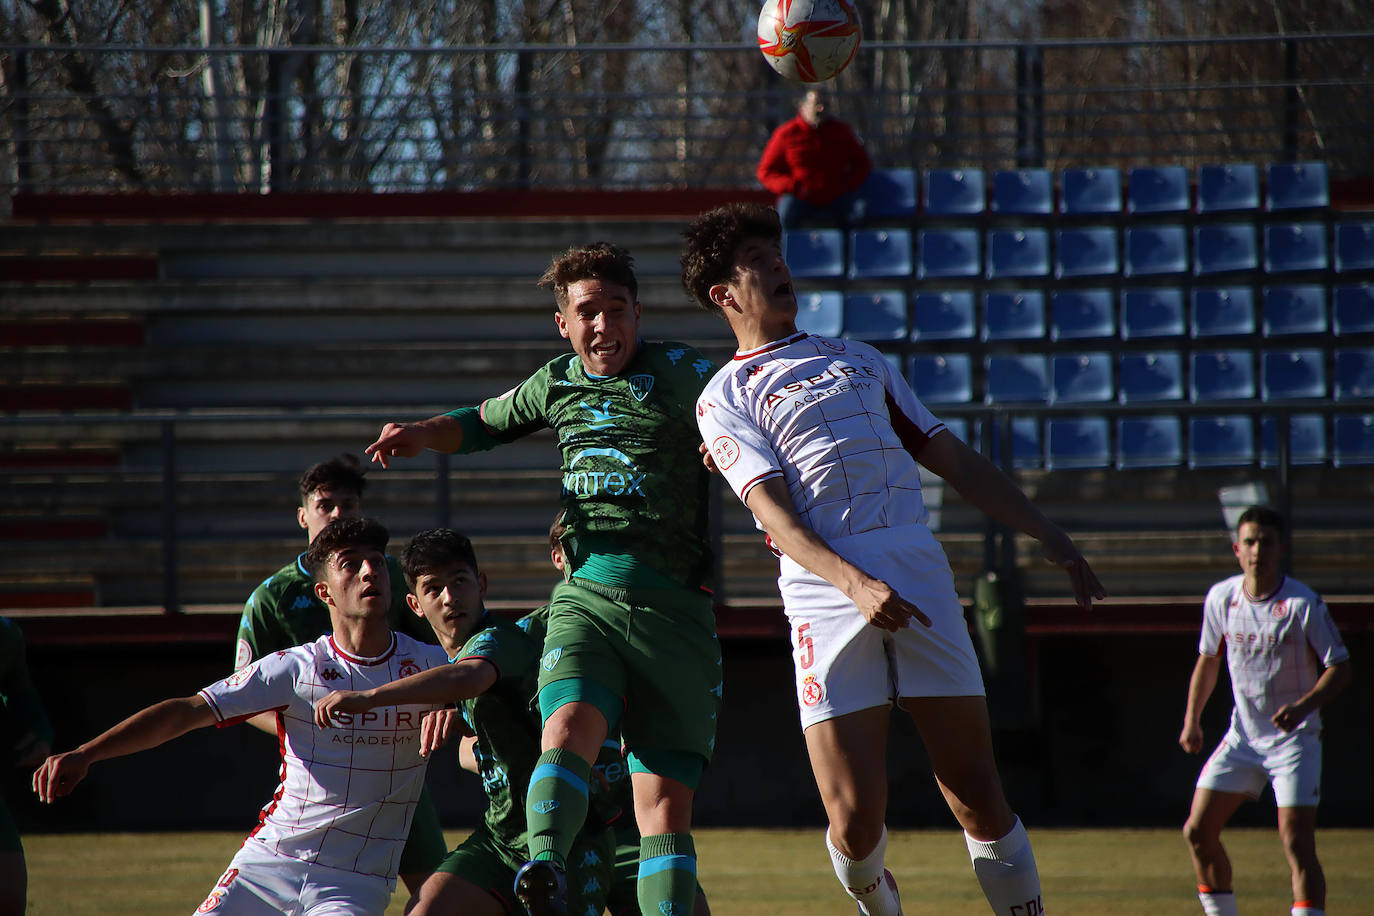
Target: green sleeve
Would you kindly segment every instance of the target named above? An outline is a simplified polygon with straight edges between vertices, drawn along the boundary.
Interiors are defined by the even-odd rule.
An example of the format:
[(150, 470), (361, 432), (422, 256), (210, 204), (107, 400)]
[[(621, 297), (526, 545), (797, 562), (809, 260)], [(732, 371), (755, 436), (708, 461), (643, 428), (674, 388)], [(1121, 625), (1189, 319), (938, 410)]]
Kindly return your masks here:
[(249, 597), (241, 616), (237, 638), (234, 665), (235, 670), (268, 653), (285, 647), (286, 638), (277, 623), (277, 613), (278, 595), (269, 587), (272, 580), (269, 579), (258, 586)]
[(482, 421), (480, 407), (463, 407), (451, 411), (446, 415), (457, 419), (462, 432), (462, 438), (458, 453), (463, 454), (489, 450), (502, 443)]
[(481, 630), (469, 638), (454, 661), (470, 658), (483, 658), (489, 661), (496, 667), (502, 678), (524, 674), (536, 664), (542, 646), (537, 645), (521, 630), (513, 626), (498, 627), (492, 626)]
[[(546, 414), (547, 396), (550, 386), (551, 368), (558, 360), (538, 369), (538, 371), (515, 388), (497, 397), (488, 399), (481, 404), (476, 424), (483, 429), (473, 447), (469, 449), (467, 439), (468, 427), (464, 426), (464, 443), (461, 452), (479, 450), (478, 442), (489, 441), (493, 444), (510, 442), (549, 426)], [(469, 422), (460, 417), (460, 422)]]
[(18, 626), (6, 618), (0, 618), (0, 700), (6, 712), (21, 728), (24, 733), (30, 733), (50, 745), (53, 739), (53, 730), (29, 673), (23, 638)]

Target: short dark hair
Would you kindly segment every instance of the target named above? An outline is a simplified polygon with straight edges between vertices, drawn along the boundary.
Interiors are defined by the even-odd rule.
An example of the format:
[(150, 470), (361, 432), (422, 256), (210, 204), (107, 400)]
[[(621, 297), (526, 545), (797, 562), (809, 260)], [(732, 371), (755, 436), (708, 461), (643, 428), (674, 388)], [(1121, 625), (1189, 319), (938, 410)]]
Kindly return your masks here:
[(563, 549), (562, 540), (568, 530), (564, 520), (565, 510), (560, 510), (555, 517), (552, 522), (549, 529), (549, 540), (551, 549), (562, 551)]
[(422, 575), (432, 574), (458, 563), (467, 564), (475, 574), (479, 569), (476, 554), (470, 539), (459, 533), (447, 528), (438, 528), (420, 532), (411, 539), (401, 556), (401, 566), (409, 587), (413, 591)]
[(365, 473), (356, 457), (350, 454), (341, 454), (330, 460), (313, 465), (304, 472), (299, 480), (300, 496), (303, 502), (315, 491), (326, 488), (333, 489), (349, 489), (361, 495), (366, 485)]
[(771, 207), (758, 203), (737, 202), (721, 206), (700, 215), (692, 221), (684, 232), (685, 245), (680, 260), (683, 285), (689, 295), (702, 308), (718, 314), (723, 310), (710, 300), (709, 290), (712, 286), (729, 281), (736, 273), (735, 257), (740, 244), (747, 238), (759, 237), (780, 243), (782, 230), (777, 212)]
[(1245, 509), (1237, 519), (1236, 528), (1237, 534), (1242, 526), (1247, 523), (1254, 523), (1261, 527), (1273, 527), (1282, 538), (1285, 534), (1286, 526), (1284, 518), (1277, 510), (1267, 506), (1256, 505)]
[(635, 260), (625, 248), (608, 242), (601, 241), (582, 246), (574, 246), (554, 258), (538, 283), (539, 287), (553, 289), (559, 309), (564, 309), (568, 301), (567, 287), (581, 280), (597, 279), (616, 283), (626, 287), (630, 293), (631, 303), (638, 301), (638, 285), (633, 266)]
[(302, 558), (303, 565), (315, 581), (321, 581), (330, 557), (341, 550), (352, 548), (372, 548), (384, 554), (389, 540), (388, 530), (378, 520), (366, 518), (338, 518), (326, 525), (311, 542)]

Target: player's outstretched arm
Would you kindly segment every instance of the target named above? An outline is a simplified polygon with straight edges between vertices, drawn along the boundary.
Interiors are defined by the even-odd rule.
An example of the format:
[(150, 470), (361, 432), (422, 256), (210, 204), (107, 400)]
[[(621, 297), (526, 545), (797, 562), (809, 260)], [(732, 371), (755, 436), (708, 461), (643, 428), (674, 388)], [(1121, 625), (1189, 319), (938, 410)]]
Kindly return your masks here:
[(1077, 604), (1090, 609), (1093, 600), (1106, 598), (1105, 591), (1096, 575), (1068, 535), (1046, 517), (1013, 481), (990, 461), (946, 430), (933, 437), (916, 457), (921, 464), (947, 482), (968, 502), (991, 517), (1038, 540), (1046, 559), (1064, 568), (1069, 576)]
[(193, 729), (214, 724), (215, 716), (201, 695), (166, 700), (142, 710), (72, 751), (50, 757), (34, 773), (32, 784), (41, 801), (50, 803), (56, 798), (70, 793), (86, 775), (91, 765), (103, 760), (124, 756), (158, 746)]
[(1221, 662), (1221, 655), (1210, 655), (1200, 654), (1190, 678), (1184, 723), (1179, 739), (1180, 746), (1188, 753), (1197, 753), (1203, 748), (1203, 733), (1200, 722), (1202, 712), (1217, 683)]
[(914, 605), (902, 598), (886, 583), (871, 576), (839, 555), (797, 515), (782, 477), (772, 477), (750, 488), (745, 499), (746, 505), (763, 525), (774, 545), (791, 559), (837, 587), (852, 600), (869, 623), (893, 632), (907, 625), (909, 618), (915, 618), (927, 627), (931, 625), (929, 618)]
[(490, 662), (480, 658), (468, 658), (449, 665), (430, 669), (365, 691), (334, 691), (317, 700), (315, 706), (315, 720), (318, 727), (327, 728), (336, 724), (334, 717), (336, 713), (353, 714), (365, 712), (375, 707), (414, 704), (440, 705), (461, 702), (484, 692), (498, 681), (498, 671)]
[(1310, 691), (1297, 701), (1282, 707), (1272, 716), (1272, 722), (1283, 731), (1291, 731), (1315, 711), (1322, 707), (1345, 689), (1354, 677), (1350, 660), (1346, 659), (1331, 665), (1325, 669)]
[(376, 440), (365, 448), (365, 454), (384, 468), (388, 468), (392, 457), (413, 457), (426, 449), (449, 453), (457, 451), (461, 446), (463, 438), (462, 428), (458, 420), (450, 415), (444, 414), (425, 420), (409, 423), (390, 422), (384, 425)]

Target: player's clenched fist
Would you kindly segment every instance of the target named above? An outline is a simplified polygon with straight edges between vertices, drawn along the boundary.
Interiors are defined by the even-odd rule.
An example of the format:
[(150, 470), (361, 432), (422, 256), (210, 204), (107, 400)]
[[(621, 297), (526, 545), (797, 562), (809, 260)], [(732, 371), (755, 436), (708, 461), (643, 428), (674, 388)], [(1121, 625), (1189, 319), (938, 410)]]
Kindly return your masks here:
[(335, 690), (316, 701), (314, 714), (316, 725), (322, 728), (332, 727), (336, 724), (333, 720), (335, 713), (352, 714), (366, 712), (373, 707), (365, 692)]
[(45, 803), (50, 803), (58, 797), (69, 794), (88, 772), (89, 764), (84, 754), (79, 751), (72, 751), (62, 754), (48, 757), (33, 775), (32, 785), (40, 800)]

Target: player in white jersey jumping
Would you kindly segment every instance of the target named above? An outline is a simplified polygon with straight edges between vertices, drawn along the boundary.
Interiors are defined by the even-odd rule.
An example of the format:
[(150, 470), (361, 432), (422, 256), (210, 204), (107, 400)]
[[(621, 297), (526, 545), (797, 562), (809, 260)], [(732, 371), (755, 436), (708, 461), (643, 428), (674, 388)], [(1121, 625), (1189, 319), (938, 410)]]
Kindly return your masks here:
[(1005, 916), (1034, 916), (1042, 911), (1039, 879), (1028, 836), (1004, 797), (993, 754), (983, 684), (946, 557), (927, 527), (917, 463), (935, 472), (977, 508), (1041, 541), (1045, 556), (1068, 570), (1076, 598), (1084, 607), (1103, 595), (1102, 586), (1069, 537), (1045, 518), (1005, 474), (950, 433), (924, 406), (878, 351), (860, 342), (813, 337), (796, 329), (796, 296), (781, 251), (777, 214), (762, 205), (735, 204), (701, 215), (686, 231), (682, 282), (696, 302), (726, 318), (740, 345), (736, 357), (711, 380), (698, 402), (698, 423), (713, 462), (756, 518), (780, 557), (780, 588), (791, 629), (802, 727), (828, 819), (827, 846), (839, 880), (866, 915), (885, 916), (901, 913), (895, 881), (884, 867), (887, 733), (893, 700), (911, 716), (920, 732), (945, 799), (963, 829), (977, 878), (994, 911)]
[(1223, 645), (1235, 699), (1229, 730), (1201, 770), (1184, 833), (1196, 872), (1201, 903), (1207, 916), (1237, 916), (1231, 864), (1219, 837), (1225, 824), (1244, 801), (1258, 796), (1268, 782), (1274, 786), (1281, 840), (1292, 871), (1293, 916), (1322, 916), (1327, 888), (1315, 848), (1315, 817), (1320, 794), (1321, 740), (1320, 708), (1345, 689), (1352, 677), (1348, 652), (1322, 599), (1308, 587), (1282, 573), (1284, 518), (1268, 507), (1250, 507), (1239, 516), (1233, 549), (1243, 572), (1214, 585), (1206, 596), (1198, 659), (1190, 680), (1184, 723), (1179, 742), (1185, 752), (1196, 753), (1203, 749), (1202, 712), (1217, 683)]
[(383, 914), (394, 890), (399, 861), (425, 774), (426, 760), (419, 754), (421, 717), (434, 706), (414, 705), (337, 718), (338, 728), (324, 730), (314, 724), (314, 702), (336, 688), (367, 689), (448, 662), (442, 649), (393, 632), (386, 621), (391, 592), (385, 554), (388, 531), (374, 519), (342, 519), (322, 529), (303, 557), (316, 582), (316, 593), (330, 611), (333, 634), (266, 656), (192, 696), (166, 700), (142, 710), (75, 750), (48, 758), (34, 774), (33, 787), (45, 803), (71, 792), (96, 762), (156, 747), (197, 727), (234, 724), (264, 711), (276, 712), (283, 759), (282, 780), (255, 828), (196, 913), (259, 915)]

